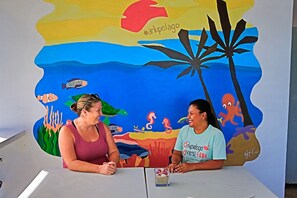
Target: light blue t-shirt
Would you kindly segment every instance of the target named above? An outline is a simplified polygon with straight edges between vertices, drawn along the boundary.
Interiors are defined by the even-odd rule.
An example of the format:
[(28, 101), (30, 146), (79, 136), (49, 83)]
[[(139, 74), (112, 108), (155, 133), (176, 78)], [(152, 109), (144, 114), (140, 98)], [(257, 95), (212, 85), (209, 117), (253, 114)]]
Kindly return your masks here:
[(211, 160), (226, 160), (226, 145), (223, 133), (218, 129), (210, 125), (208, 127), (204, 132), (200, 134), (196, 134), (193, 128), (186, 125), (180, 129), (175, 145), (174, 149), (182, 152), (183, 159), (182, 162), (185, 163), (201, 162)]

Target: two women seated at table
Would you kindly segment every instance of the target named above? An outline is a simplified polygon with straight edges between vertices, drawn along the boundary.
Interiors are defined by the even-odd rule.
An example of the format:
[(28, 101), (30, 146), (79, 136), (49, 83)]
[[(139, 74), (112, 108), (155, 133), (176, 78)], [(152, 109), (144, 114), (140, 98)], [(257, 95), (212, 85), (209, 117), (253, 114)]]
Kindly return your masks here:
[(61, 128), (59, 135), (59, 147), (63, 162), (63, 167), (75, 171), (99, 173), (109, 175), (116, 173), (116, 164), (119, 160), (119, 152), (109, 129), (103, 122), (99, 121), (99, 119), (102, 113), (102, 104), (98, 95), (94, 94), (85, 94), (75, 103), (71, 107), (72, 110), (78, 114), (78, 117)]
[[(59, 145), (60, 151), (63, 161), (63, 167), (75, 171), (99, 173), (109, 175), (116, 173), (116, 163), (119, 161), (120, 155), (109, 128), (102, 122), (99, 119), (102, 114), (102, 104), (98, 95), (94, 94), (85, 94), (75, 103), (70, 108), (79, 115), (78, 117), (61, 128), (59, 135)], [(188, 118), (189, 124), (180, 129), (176, 142), (169, 167), (170, 172), (175, 172), (182, 173), (194, 170), (207, 169), (219, 169), (223, 167), (224, 160), (226, 159), (226, 146), (224, 137), (221, 131), (215, 127), (215, 118), (211, 111), (210, 104), (205, 100), (199, 99), (191, 102), (188, 111)]]

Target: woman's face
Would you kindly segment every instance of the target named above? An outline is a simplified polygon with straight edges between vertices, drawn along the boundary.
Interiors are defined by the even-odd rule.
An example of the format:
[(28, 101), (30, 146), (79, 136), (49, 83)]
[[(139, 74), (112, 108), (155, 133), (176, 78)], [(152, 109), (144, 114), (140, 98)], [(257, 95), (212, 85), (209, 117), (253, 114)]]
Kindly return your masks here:
[(100, 117), (102, 114), (102, 103), (100, 102), (96, 102), (98, 103), (94, 103), (93, 106), (94, 107), (91, 107), (87, 113), (87, 117), (88, 121), (92, 124), (97, 124), (99, 121)]
[(188, 118), (189, 126), (195, 128), (195, 127), (200, 125), (200, 124), (205, 118), (205, 112), (203, 113), (201, 113), (199, 109), (196, 108), (198, 107), (191, 105), (190, 105), (188, 109), (188, 116), (187, 116)]

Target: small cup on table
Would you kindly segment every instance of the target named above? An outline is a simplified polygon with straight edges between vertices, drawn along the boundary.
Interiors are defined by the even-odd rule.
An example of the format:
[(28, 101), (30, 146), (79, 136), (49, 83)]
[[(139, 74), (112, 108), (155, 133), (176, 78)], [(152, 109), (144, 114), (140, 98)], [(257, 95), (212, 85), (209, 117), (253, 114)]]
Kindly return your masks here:
[(155, 175), (155, 185), (159, 187), (162, 186), (169, 186), (170, 182), (169, 181), (169, 177), (170, 173), (168, 168), (156, 168), (154, 169)]

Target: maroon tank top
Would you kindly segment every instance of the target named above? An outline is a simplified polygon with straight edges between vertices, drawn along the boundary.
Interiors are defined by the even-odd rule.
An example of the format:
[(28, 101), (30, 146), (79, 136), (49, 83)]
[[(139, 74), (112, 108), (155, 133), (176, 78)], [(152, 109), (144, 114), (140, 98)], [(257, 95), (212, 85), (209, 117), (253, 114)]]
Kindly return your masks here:
[[(71, 129), (72, 133), (74, 137), (74, 147), (77, 159), (79, 160), (88, 162), (101, 165), (104, 162), (108, 162), (107, 153), (108, 155), (108, 146), (106, 142), (106, 133), (103, 122), (99, 122), (96, 126), (97, 130), (99, 134), (99, 138), (96, 141), (92, 142), (88, 142), (83, 139), (77, 130), (74, 124), (74, 122), (70, 122), (65, 125), (65, 126)], [(63, 167), (67, 169), (67, 166), (63, 159)]]

